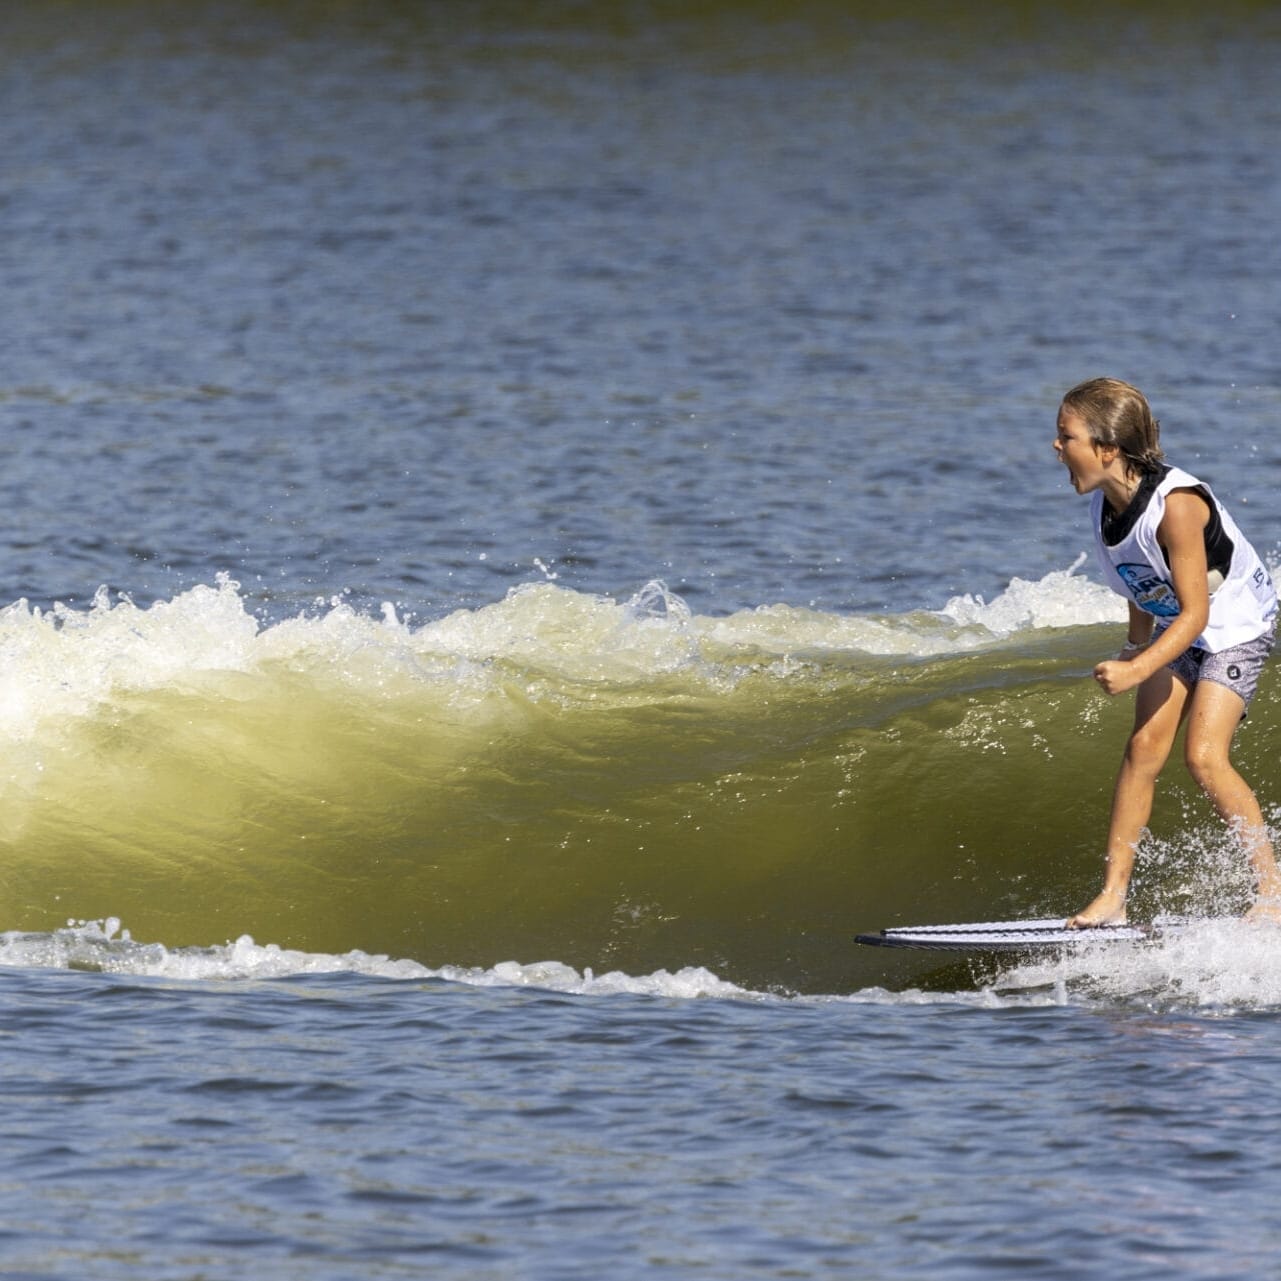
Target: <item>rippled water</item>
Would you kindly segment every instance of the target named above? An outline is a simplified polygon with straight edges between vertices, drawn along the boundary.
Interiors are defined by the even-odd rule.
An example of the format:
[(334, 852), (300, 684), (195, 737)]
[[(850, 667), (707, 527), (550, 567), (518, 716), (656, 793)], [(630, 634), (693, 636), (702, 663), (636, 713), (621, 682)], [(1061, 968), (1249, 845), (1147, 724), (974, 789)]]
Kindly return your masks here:
[[(3, 978), (5, 1202), (24, 1209), (0, 1234), (8, 1275), (126, 1277), (250, 1273), (257, 1277), (749, 1276), (1072, 1277), (1112, 1270), (1131, 1277), (1230, 1277), (1269, 1269), (1280, 1241), (1270, 1211), (1278, 1123), (1270, 1099), (1279, 1056), (1272, 1013), (1211, 1017), (1041, 1005), (984, 1008), (980, 1000), (890, 1005), (872, 998), (811, 1002), (584, 995), (338, 976), (191, 989), (164, 982), (56, 972)], [(75, 1023), (75, 1053), (49, 1053)]]
[(162, 18), (142, 4), (11, 13), (0, 82), (5, 294), (11, 317), (0, 388), (11, 451), (3, 491), (14, 525), (1, 566), (13, 595), (84, 600), (100, 581), (149, 599), (225, 569), (282, 605), (344, 589), (427, 613), (483, 602), (548, 567), (574, 588), (629, 592), (653, 576), (717, 609), (784, 601), (838, 609), (929, 605), (1066, 565), (1083, 542), (1048, 445), (1056, 397), (1079, 378), (1109, 368), (1150, 389), (1188, 464), (1205, 462), (1228, 499), (1264, 499), (1253, 465), (1276, 460), (1275, 274), (1275, 20), (1265, 6), (1207, 16), (1185, 9), (995, 6), (981, 24), (932, 6), (916, 15), (811, 3), (785, 18), (762, 6), (391, 5), (345, 11), (301, 4), (196, 4)]
[(1271, 1099), (1281, 984), (1271, 932), (1237, 928), (1185, 935), (1169, 953), (1141, 946), (1019, 968), (954, 994), (868, 989), (846, 996), (787, 998), (734, 989), (706, 973), (581, 976), (554, 964), (432, 975), (387, 958), (310, 956), (250, 945), (179, 953), (86, 929), (47, 938), (5, 936), (0, 991), (5, 1221), (0, 1242), (7, 1277), (200, 1277), (213, 1273), (329, 1277), (835, 1276), (1072, 1277), (1104, 1269), (1139, 1278), (1236, 1276), (1269, 1269), (1279, 1241), (1270, 1210), (1278, 1125)]
[[(1150, 391), (1174, 459), (1210, 480), (1266, 555), (1277, 551), (1278, 20), (1270, 6), (797, 4), (98, 4), (66, 2), (7, 9), (0, 20), (0, 421), (7, 445), (0, 540), (0, 621), (0, 999), (4, 1274), (32, 1278), (790, 1276), (1238, 1277), (1273, 1267), (1278, 972), (1268, 934), (1214, 925), (1174, 948), (990, 969), (858, 969), (846, 936), (918, 907), (922, 920), (989, 903), (1037, 914), (1091, 877), (1118, 721), (1080, 684), (1109, 617), (1068, 570), (1085, 544), (1084, 515), (1048, 449), (1058, 395), (1079, 378), (1111, 371)], [(1193, 798), (1173, 791), (1141, 893), (1196, 896), (1222, 871)], [(1267, 683), (1242, 747), (1266, 804), (1276, 804), (1273, 691)]]

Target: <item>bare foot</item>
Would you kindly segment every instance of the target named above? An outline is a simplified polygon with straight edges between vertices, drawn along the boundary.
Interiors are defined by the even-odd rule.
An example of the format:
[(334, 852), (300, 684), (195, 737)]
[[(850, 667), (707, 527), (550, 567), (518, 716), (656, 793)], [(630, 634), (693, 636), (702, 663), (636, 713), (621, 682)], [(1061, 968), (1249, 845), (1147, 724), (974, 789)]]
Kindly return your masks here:
[(1127, 920), (1124, 895), (1113, 891), (1103, 890), (1085, 909), (1069, 918), (1066, 923), (1068, 928), (1088, 928), (1106, 925), (1125, 924)]

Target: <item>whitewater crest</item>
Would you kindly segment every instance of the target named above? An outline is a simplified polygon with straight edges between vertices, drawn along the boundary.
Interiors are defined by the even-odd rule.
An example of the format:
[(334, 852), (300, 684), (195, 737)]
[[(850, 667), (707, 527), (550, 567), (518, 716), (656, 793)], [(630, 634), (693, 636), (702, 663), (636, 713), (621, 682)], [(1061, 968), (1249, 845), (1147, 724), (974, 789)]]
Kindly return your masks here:
[(336, 596), (316, 608), (274, 623), (260, 622), (229, 575), (145, 607), (101, 588), (84, 611), (60, 604), (44, 612), (21, 599), (0, 611), (0, 656), (7, 674), (0, 686), (0, 741), (28, 742), (48, 723), (89, 714), (119, 699), (158, 690), (206, 689), (218, 674), (258, 675), (273, 671), (303, 672), (380, 698), (415, 684), (449, 685), (459, 696), (484, 694), (512, 676), (525, 680), (532, 697), (563, 687), (617, 689), (677, 675), (711, 689), (730, 687), (746, 673), (763, 670), (785, 676), (799, 665), (857, 661), (861, 657), (927, 658), (965, 652), (1040, 630), (1115, 621), (1118, 616), (1111, 593), (1077, 574), (1078, 564), (1033, 583), (1017, 579), (991, 604), (970, 596), (954, 598), (941, 609), (890, 616), (838, 615), (785, 605), (766, 605), (720, 617), (694, 615), (682, 599), (656, 579), (622, 602), (540, 581), (513, 588), (499, 601), (412, 627), (389, 602), (377, 616), (364, 615)]
[(1005, 590), (990, 604), (981, 597), (966, 595), (952, 598), (940, 612), (943, 616), (965, 626), (977, 626), (995, 636), (1010, 636), (1022, 631), (1070, 627), (1084, 624), (1122, 622), (1126, 616), (1125, 608), (1117, 596), (1106, 586), (1080, 576), (1079, 571), (1088, 559), (1083, 552), (1068, 569), (1051, 572), (1037, 582), (1014, 578)]

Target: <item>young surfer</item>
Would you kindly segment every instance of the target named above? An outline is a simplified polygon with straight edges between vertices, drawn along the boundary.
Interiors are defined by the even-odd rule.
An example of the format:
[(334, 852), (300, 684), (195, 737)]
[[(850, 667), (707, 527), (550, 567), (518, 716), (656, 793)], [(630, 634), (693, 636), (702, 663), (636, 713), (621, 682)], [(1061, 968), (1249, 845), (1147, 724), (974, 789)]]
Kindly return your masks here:
[(1234, 731), (1245, 715), (1275, 637), (1278, 604), (1271, 578), (1256, 552), (1209, 489), (1193, 475), (1165, 464), (1159, 444), (1159, 425), (1141, 391), (1119, 380), (1099, 377), (1069, 390), (1059, 410), (1054, 448), (1078, 494), (1092, 494), (1091, 523), (1106, 582), (1128, 601), (1128, 641), (1117, 658), (1097, 664), (1092, 676), (1110, 696), (1137, 688), (1135, 720), (1115, 785), (1102, 892), (1067, 923), (1079, 927), (1125, 922), (1127, 893), (1137, 846), (1151, 813), (1155, 786), (1181, 724), (1186, 721), (1185, 761), (1193, 777), (1234, 832), (1250, 859), (1259, 895), (1250, 915), (1281, 921), (1281, 876), (1256, 796), (1228, 759)]

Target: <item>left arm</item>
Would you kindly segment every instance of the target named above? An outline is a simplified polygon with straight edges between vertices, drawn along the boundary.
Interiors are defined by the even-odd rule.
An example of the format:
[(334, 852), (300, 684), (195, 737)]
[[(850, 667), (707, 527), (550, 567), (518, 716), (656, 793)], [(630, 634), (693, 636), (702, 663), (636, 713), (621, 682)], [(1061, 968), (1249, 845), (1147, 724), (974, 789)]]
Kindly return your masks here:
[(1095, 678), (1108, 694), (1119, 694), (1138, 685), (1191, 647), (1204, 630), (1209, 618), (1209, 588), (1204, 533), (1210, 514), (1206, 500), (1192, 490), (1176, 490), (1168, 496), (1164, 515), (1157, 531), (1158, 540), (1166, 552), (1174, 591), (1181, 610), (1158, 639), (1131, 659), (1100, 663), (1094, 670)]

